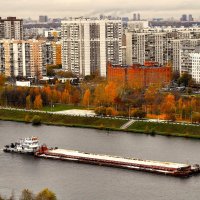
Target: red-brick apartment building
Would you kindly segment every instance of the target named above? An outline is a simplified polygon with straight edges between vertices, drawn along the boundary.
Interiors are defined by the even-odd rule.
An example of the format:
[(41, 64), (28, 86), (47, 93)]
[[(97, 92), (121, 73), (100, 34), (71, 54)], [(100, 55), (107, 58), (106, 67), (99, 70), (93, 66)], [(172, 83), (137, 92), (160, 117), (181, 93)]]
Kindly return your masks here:
[(170, 83), (171, 79), (172, 72), (171, 67), (167, 66), (159, 66), (158, 63), (154, 62), (145, 62), (144, 65), (136, 64), (131, 65), (133, 66), (114, 66), (110, 63), (108, 64), (107, 69), (107, 77), (108, 81), (112, 81), (117, 82), (120, 84), (126, 84), (131, 87), (135, 87), (140, 88), (146, 87), (152, 84), (161, 85), (166, 85)]

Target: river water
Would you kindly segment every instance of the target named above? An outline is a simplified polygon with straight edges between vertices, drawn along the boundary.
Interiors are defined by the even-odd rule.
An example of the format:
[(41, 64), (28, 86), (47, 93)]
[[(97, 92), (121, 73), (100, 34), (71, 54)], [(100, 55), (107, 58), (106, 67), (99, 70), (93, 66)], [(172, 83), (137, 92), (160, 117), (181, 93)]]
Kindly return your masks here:
[[(1, 150), (0, 153), (0, 194), (8, 196), (12, 193), (18, 198), (20, 193), (24, 188), (28, 188), (36, 194), (43, 189), (48, 188), (55, 192), (59, 200), (155, 200), (196, 200), (200, 198), (200, 176), (195, 176), (185, 179), (128, 170), (122, 169), (60, 161), (39, 159), (31, 156), (5, 153)], [(72, 128), (51, 126), (44, 126), (34, 127), (28, 124), (0, 121), (0, 149), (6, 144), (28, 136), (38, 136), (41, 142), (50, 146), (87, 152), (140, 158), (163, 161), (169, 161), (187, 163), (200, 163), (200, 141), (198, 140), (158, 136), (151, 136), (136, 134), (115, 132), (111, 132), (89, 129)]]

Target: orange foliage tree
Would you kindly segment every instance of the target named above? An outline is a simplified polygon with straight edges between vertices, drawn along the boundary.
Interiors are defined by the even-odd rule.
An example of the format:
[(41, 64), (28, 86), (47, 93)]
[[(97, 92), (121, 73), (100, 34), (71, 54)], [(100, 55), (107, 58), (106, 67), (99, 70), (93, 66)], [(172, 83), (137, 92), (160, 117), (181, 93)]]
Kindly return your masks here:
[(94, 105), (100, 105), (104, 103), (106, 98), (105, 97), (105, 85), (104, 84), (100, 84), (96, 86), (94, 93)]
[(72, 91), (72, 94), (71, 101), (74, 105), (78, 105), (80, 103), (81, 97), (80, 91), (76, 88)]
[(105, 99), (108, 104), (113, 104), (115, 100), (115, 98), (116, 98), (118, 94), (117, 93), (117, 87), (116, 83), (112, 82), (109, 82), (105, 87), (105, 98), (107, 99)]
[(65, 104), (69, 104), (70, 102), (70, 95), (68, 90), (66, 88), (62, 93), (61, 98), (61, 102)]
[(42, 109), (43, 106), (42, 103), (41, 95), (37, 95), (34, 102), (34, 109), (39, 109), (37, 110)]
[(31, 98), (29, 94), (26, 98), (26, 109), (29, 109), (27, 110), (31, 109)]
[(88, 106), (89, 107), (90, 102), (90, 98), (91, 94), (89, 89), (87, 89), (84, 94), (83, 99), (83, 104), (84, 106)]
[(172, 94), (168, 94), (164, 99), (164, 101), (162, 105), (162, 112), (166, 114), (167, 118), (167, 119), (171, 120), (175, 120), (175, 113), (176, 109), (175, 100), (175, 96)]

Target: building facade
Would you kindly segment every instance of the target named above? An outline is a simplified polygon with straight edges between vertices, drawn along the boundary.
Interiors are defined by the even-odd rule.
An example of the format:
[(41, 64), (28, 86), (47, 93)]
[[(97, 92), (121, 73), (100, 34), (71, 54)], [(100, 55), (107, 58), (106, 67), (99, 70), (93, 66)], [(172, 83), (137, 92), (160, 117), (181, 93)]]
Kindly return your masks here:
[(46, 69), (47, 65), (56, 65), (61, 64), (61, 44), (58, 42), (47, 42), (43, 40), (26, 40), (28, 41), (22, 40), (0, 40), (0, 73), (4, 74), (8, 77), (16, 77), (18, 76), (23, 77), (40, 78), (46, 75)]
[(187, 53), (186, 49), (194, 48), (200, 45), (199, 40), (200, 42), (200, 28), (168, 28), (164, 29), (160, 28), (134, 29), (135, 30), (127, 29), (126, 32), (126, 64), (130, 65), (133, 63), (138, 63), (143, 65), (145, 61), (153, 61), (157, 62), (161, 65), (169, 64), (173, 67), (173, 71), (178, 71), (182, 74), (182, 69), (186, 70), (188, 68), (184, 66), (188, 64), (184, 62), (185, 58), (190, 55)]
[(190, 54), (191, 66), (191, 73), (193, 80), (195, 80), (196, 83), (200, 83), (200, 53), (192, 53)]
[(162, 86), (164, 85), (168, 85), (171, 81), (171, 76), (172, 72), (171, 67), (167, 66), (158, 66), (158, 63), (152, 62), (145, 62), (145, 65), (135, 64), (134, 64), (130, 66), (114, 66), (111, 64), (108, 65), (107, 73), (107, 77), (108, 81), (111, 81), (126, 85), (130, 87), (137, 88), (141, 88), (146, 87), (153, 84)]
[(22, 40), (23, 38), (23, 21), (22, 19), (18, 19), (15, 17), (7, 17), (7, 19), (4, 19), (0, 18), (0, 39), (9, 39)]
[(80, 76), (84, 76), (93, 74), (98, 72), (102, 76), (106, 76), (106, 70), (107, 62), (111, 62), (114, 64), (122, 64), (122, 52), (121, 48), (122, 44), (122, 24), (121, 20), (109, 20), (105, 19), (101, 20), (81, 19), (74, 19), (76, 20), (63, 21), (61, 30), (62, 38), (62, 61), (63, 69), (70, 71)]

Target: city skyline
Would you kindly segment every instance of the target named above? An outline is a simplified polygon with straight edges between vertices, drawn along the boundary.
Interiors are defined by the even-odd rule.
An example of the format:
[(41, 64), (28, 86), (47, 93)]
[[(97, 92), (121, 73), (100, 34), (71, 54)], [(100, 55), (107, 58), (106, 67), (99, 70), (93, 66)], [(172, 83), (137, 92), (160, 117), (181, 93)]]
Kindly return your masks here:
[(14, 15), (23, 18), (31, 17), (37, 20), (39, 15), (47, 15), (51, 17), (73, 17), (84, 16), (88, 17), (93, 16), (97, 16), (100, 14), (110, 15), (117, 16), (127, 16), (132, 17), (133, 12), (137, 12), (141, 13), (141, 17), (145, 18), (164, 17), (169, 18), (171, 17), (180, 18), (182, 14), (192, 14), (195, 18), (199, 19), (200, 15), (200, 2), (194, 1), (194, 5), (190, 0), (179, 0), (175, 2), (170, 0), (163, 2), (156, 0), (149, 1), (145, 0), (135, 0), (133, 3), (128, 0), (118, 0), (117, 2), (113, 0), (108, 1), (104, 0), (99, 0), (95, 1), (95, 6), (93, 1), (89, 0), (68, 0), (67, 2), (63, 0), (52, 0), (50, 4), (49, 1), (45, 0), (41, 1), (37, 0), (33, 1), (21, 0), (16, 1), (12, 0), (8, 0), (1, 3), (1, 8), (4, 8), (1, 11), (1, 16), (3, 17), (10, 16)]

